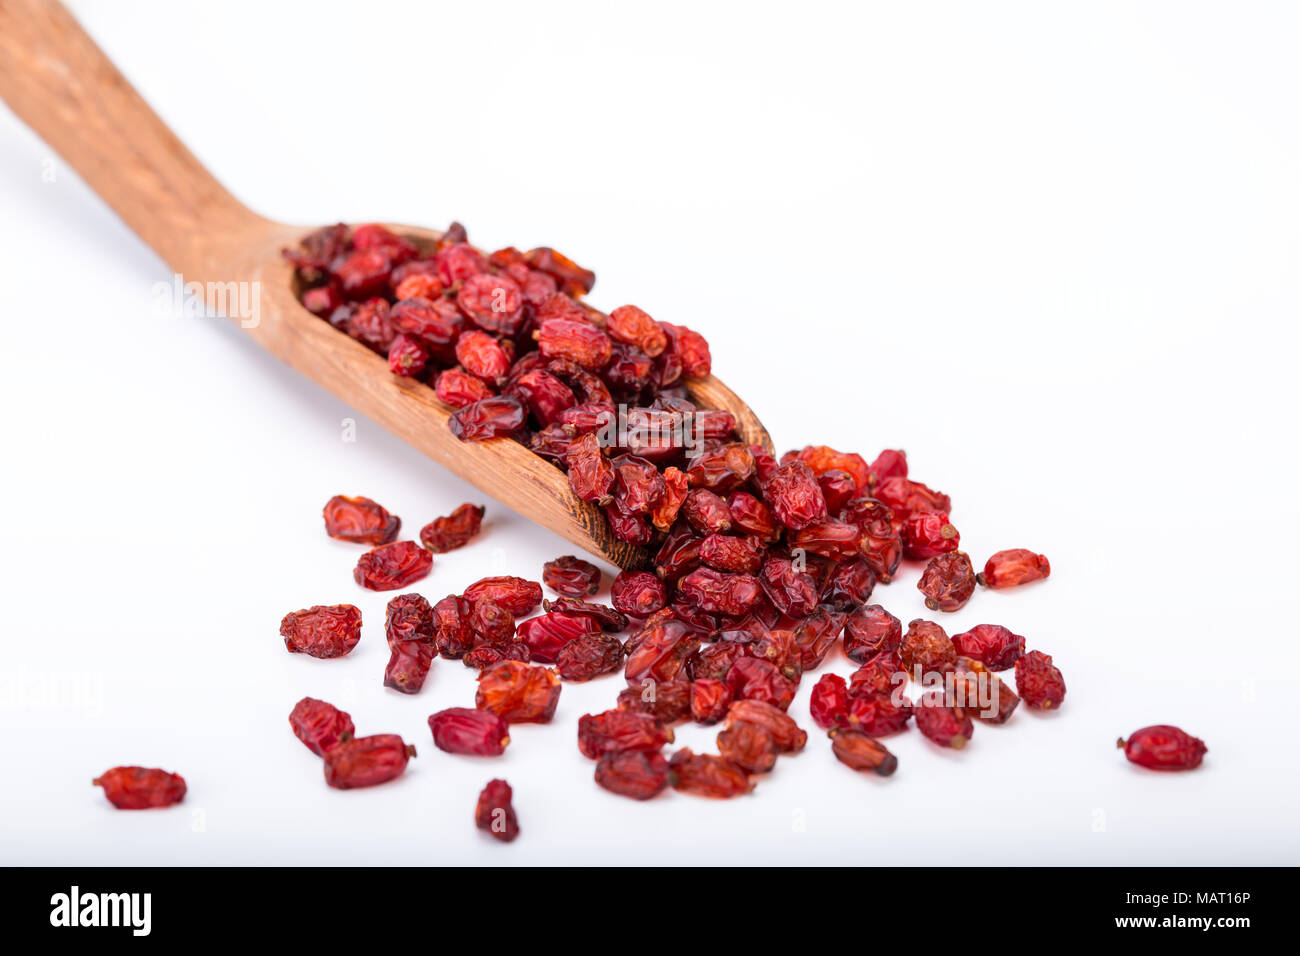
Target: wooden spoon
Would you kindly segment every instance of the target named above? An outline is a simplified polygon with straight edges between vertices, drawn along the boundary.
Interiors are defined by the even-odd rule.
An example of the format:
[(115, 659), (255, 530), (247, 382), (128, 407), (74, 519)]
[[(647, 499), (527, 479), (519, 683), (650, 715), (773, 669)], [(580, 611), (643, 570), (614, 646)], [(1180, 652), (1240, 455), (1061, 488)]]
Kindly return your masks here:
[[(201, 283), (210, 307), (220, 308), (220, 292), (242, 282), (260, 290), (257, 325), (245, 329), (261, 346), (488, 495), (587, 551), (626, 569), (646, 565), (645, 550), (614, 539), (600, 510), (574, 496), (564, 473), (515, 441), (461, 442), (448, 429), (449, 410), (428, 385), (391, 375), (383, 358), (302, 308), (293, 291), (293, 269), (279, 253), (311, 230), (266, 219), (238, 202), (197, 160), (142, 99), (60, 3), (37, 0), (0, 0), (0, 96), (56, 151), (186, 283)], [(732, 412), (744, 442), (772, 450), (771, 438), (751, 410), (715, 376), (687, 383), (697, 405)], [(437, 239), (436, 231), (389, 224), (395, 231), (426, 240)]]

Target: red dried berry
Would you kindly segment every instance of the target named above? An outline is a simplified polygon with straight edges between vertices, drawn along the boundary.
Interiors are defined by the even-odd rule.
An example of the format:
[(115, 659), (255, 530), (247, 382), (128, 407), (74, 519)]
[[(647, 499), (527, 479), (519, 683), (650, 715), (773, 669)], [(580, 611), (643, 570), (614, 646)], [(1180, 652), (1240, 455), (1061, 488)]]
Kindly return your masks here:
[(691, 696), (690, 685), (686, 680), (676, 679), (659, 682), (652, 678), (645, 678), (636, 685), (627, 687), (619, 693), (617, 701), (618, 709), (638, 712), (652, 717), (665, 726), (685, 721), (691, 717)]
[(402, 333), (394, 338), (388, 349), (388, 360), (389, 368), (392, 373), (401, 377), (416, 377), (424, 372), (430, 360), (430, 353), (419, 340)]
[(720, 755), (730, 760), (749, 773), (760, 773), (772, 770), (781, 751), (772, 734), (764, 727), (745, 721), (731, 721), (715, 738)]
[(621, 632), (628, 627), (629, 621), (625, 615), (608, 606), (570, 597), (561, 597), (554, 600), (543, 600), (543, 610), (590, 616), (605, 632)]
[(1049, 577), (1051, 571), (1050, 564), (1045, 556), (1025, 549), (1012, 549), (998, 552), (988, 559), (983, 571), (978, 577), (979, 583), (987, 587), (997, 589), (1016, 586)]
[(541, 354), (546, 358), (570, 361), (586, 369), (598, 371), (608, 365), (612, 357), (612, 343), (603, 331), (588, 322), (563, 319), (548, 319), (542, 323), (535, 334)]
[(807, 735), (784, 710), (759, 700), (736, 700), (730, 707), (726, 720), (728, 727), (740, 722), (746, 722), (761, 727), (771, 734), (781, 753), (794, 753), (802, 750), (806, 743)]
[(664, 607), (667, 601), (666, 589), (662, 580), (652, 573), (640, 571), (623, 571), (615, 579), (611, 587), (611, 602), (618, 611), (634, 617), (646, 617)]
[(844, 650), (847, 657), (860, 664), (881, 652), (893, 652), (897, 650), (902, 640), (901, 622), (880, 605), (868, 605), (855, 611), (846, 618), (844, 629)]
[(347, 655), (360, 640), (362, 619), (360, 610), (351, 604), (330, 606), (317, 606), (285, 614), (280, 626), (280, 634), (284, 639), (286, 648), (292, 653), (305, 653), (315, 658), (326, 659)]
[(480, 579), (466, 588), (463, 597), (472, 604), (486, 597), (504, 608), (517, 618), (532, 613), (542, 601), (542, 589), (538, 583), (515, 576), (495, 576)]
[[(807, 446), (794, 454), (792, 459), (806, 464), (816, 476), (820, 477), (829, 471), (839, 471), (849, 475), (853, 479), (857, 493), (862, 494), (867, 491), (870, 483), (870, 469), (863, 457), (855, 453), (840, 452), (828, 446)], [(782, 460), (784, 464), (790, 456), (786, 456)]]
[(556, 669), (563, 679), (573, 681), (585, 681), (620, 670), (623, 666), (624, 656), (622, 643), (613, 635), (602, 633), (586, 633), (578, 636), (563, 646), (556, 655)]
[(510, 741), (507, 721), (492, 712), (473, 708), (451, 707), (433, 714), (428, 719), (434, 743), (439, 749), (452, 754), (483, 756), (500, 756)]
[(923, 619), (917, 619), (910, 622), (899, 646), (899, 657), (903, 670), (912, 676), (944, 672), (955, 662), (957, 654), (951, 640), (940, 625)]
[(432, 555), (413, 541), (401, 541), (378, 547), (362, 555), (359, 559), (353, 575), (357, 584), (370, 590), (385, 591), (399, 589), (425, 577), (429, 572), (433, 563)]
[(456, 341), (455, 348), (456, 359), (464, 370), (490, 384), (499, 384), (504, 381), (510, 370), (510, 358), (497, 340), (487, 333), (475, 329), (461, 334)]
[(976, 587), (976, 576), (968, 555), (961, 551), (953, 551), (930, 558), (917, 587), (926, 597), (926, 606), (931, 610), (950, 612), (958, 610), (968, 602)]
[(897, 768), (897, 758), (888, 751), (881, 743), (862, 731), (851, 729), (839, 729), (831, 731), (832, 748), (837, 760), (856, 771), (873, 773), (880, 776), (891, 776)]
[(659, 324), (640, 308), (630, 305), (624, 305), (614, 309), (609, 313), (606, 328), (607, 334), (615, 341), (634, 346), (651, 358), (658, 357), (668, 345), (668, 336)]
[(824, 729), (847, 726), (849, 701), (847, 682), (841, 676), (829, 673), (823, 675), (814, 686), (810, 699), (810, 712), (814, 722)]
[(782, 674), (777, 666), (766, 660), (753, 657), (741, 657), (728, 670), (725, 679), (737, 700), (755, 700), (767, 703), (783, 710), (787, 709), (795, 696), (797, 685)]
[(1125, 751), (1126, 758), (1131, 762), (1148, 769), (1164, 771), (1191, 770), (1201, 765), (1203, 756), (1208, 749), (1203, 741), (1172, 725), (1153, 725), (1136, 731), (1125, 741), (1122, 737), (1118, 741), (1118, 746)]
[(524, 322), (524, 297), (522, 287), (512, 279), (503, 275), (477, 274), (465, 279), (456, 297), (457, 304), (465, 315), (481, 329), (500, 335), (513, 336), (519, 332)]
[(403, 773), (410, 758), (416, 757), (415, 747), (406, 744), (398, 734), (381, 734), (357, 738), (339, 743), (324, 754), (324, 772), (326, 783), (335, 789), (348, 789), (374, 786), (396, 778)]
[(658, 752), (634, 751), (620, 751), (608, 753), (600, 757), (595, 770), (595, 780), (598, 785), (613, 793), (639, 800), (649, 800), (668, 787), (669, 767), (667, 760)]
[(672, 730), (663, 726), (653, 716), (630, 710), (613, 709), (599, 714), (584, 714), (578, 721), (578, 743), (580, 751), (589, 758), (596, 759), (607, 753), (627, 751), (657, 751), (674, 738)]
[(309, 750), (320, 756), (337, 744), (354, 737), (355, 729), (350, 715), (326, 702), (305, 696), (295, 706), (289, 716), (289, 722), (294, 734)]
[(918, 729), (925, 736), (938, 745), (955, 749), (963, 749), (973, 734), (974, 725), (970, 717), (963, 711), (946, 704), (941, 693), (926, 692), (915, 704), (912, 709)]
[(598, 593), (602, 573), (595, 565), (571, 555), (566, 555), (545, 563), (543, 567), (543, 584), (560, 594), (568, 597), (577, 598)]
[(923, 560), (957, 549), (960, 541), (960, 534), (950, 522), (947, 513), (934, 511), (917, 511), (909, 514), (903, 522), (901, 532), (904, 555), (910, 559)]
[(707, 568), (698, 568), (682, 578), (677, 585), (680, 598), (685, 602), (706, 612), (737, 616), (742, 615), (752, 608), (761, 596), (762, 591), (758, 578), (748, 574), (726, 574)]
[(392, 515), (379, 504), (366, 497), (348, 497), (337, 495), (329, 500), (323, 510), (326, 531), (329, 536), (346, 541), (376, 545), (386, 544), (395, 538), (400, 528), (400, 518)]
[(946, 513), (951, 510), (951, 499), (947, 495), (933, 490), (921, 483), (900, 476), (883, 479), (872, 490), (873, 496), (889, 508), (898, 521), (904, 521), (913, 511), (930, 511)]
[(1005, 670), (1013, 667), (1025, 649), (1025, 638), (1000, 625), (980, 624), (963, 633), (953, 635), (951, 639), (958, 653), (963, 656), (979, 662), (991, 670)]
[(906, 697), (901, 697), (896, 701), (893, 695), (886, 693), (880, 693), (872, 696), (855, 696), (850, 698), (847, 715), (847, 724), (873, 737), (880, 737), (903, 731), (914, 710), (911, 703)]
[(514, 615), (487, 596), (473, 602), (469, 618), (470, 626), (477, 636), (475, 643), (502, 645), (511, 641), (515, 633)]
[(610, 499), (610, 491), (614, 482), (613, 467), (603, 454), (598, 437), (594, 434), (587, 434), (570, 443), (564, 459), (567, 466), (570, 485), (576, 495), (584, 501), (604, 503)]
[(481, 380), (458, 368), (453, 368), (442, 372), (438, 377), (435, 390), (440, 400), (456, 409), (461, 409), (491, 397), (495, 394), (492, 388)]
[(561, 612), (548, 612), (520, 623), (515, 630), (519, 641), (528, 648), (530, 659), (539, 663), (550, 664), (556, 663), (562, 650), (579, 636), (599, 632), (600, 626), (590, 615)]
[(166, 807), (182, 801), (187, 789), (184, 779), (180, 775), (159, 769), (134, 766), (120, 766), (108, 770), (92, 781), (93, 785), (102, 787), (106, 798), (119, 810), (136, 810)]
[(492, 712), (509, 723), (528, 722), (548, 723), (553, 716), (560, 697), (561, 685), (558, 674), (551, 669), (517, 661), (503, 661), (483, 670), (479, 676), (475, 702), (478, 709)]
[(726, 799), (749, 793), (754, 786), (745, 770), (737, 763), (723, 756), (704, 754), (695, 754), (688, 748), (683, 748), (672, 755), (669, 761), (671, 785), (680, 792), (716, 799)]
[(1020, 696), (1028, 706), (1037, 709), (1058, 708), (1063, 701), (1066, 691), (1065, 683), (1060, 670), (1053, 665), (1051, 656), (1038, 651), (1031, 651), (1020, 656), (1015, 665), (1016, 688)]
[(508, 396), (494, 396), (485, 398), (460, 408), (450, 416), (449, 423), (452, 433), (461, 441), (480, 441), (513, 436), (521, 431), (524, 423), (524, 408), (515, 398)]
[(687, 662), (700, 646), (700, 638), (685, 624), (678, 620), (667, 620), (657, 624), (648, 625), (634, 637), (627, 659), (625, 675), (629, 682), (647, 678), (662, 682), (670, 681), (683, 673)]
[(506, 781), (494, 778), (484, 788), (479, 795), (475, 809), (475, 818), (476, 826), (502, 842), (512, 842), (519, 834), (520, 830), (512, 801), (512, 789)]
[(470, 651), (474, 644), (474, 634), (469, 623), (469, 618), (472, 611), (472, 603), (452, 594), (433, 605), (435, 638), (440, 655), (450, 659), (458, 659)]
[(421, 690), (427, 678), (436, 649), (435, 645), (410, 641), (391, 646), (390, 658), (385, 670), (384, 686), (405, 694), (416, 694)]
[(693, 681), (690, 685), (690, 709), (692, 720), (707, 725), (716, 723), (724, 718), (733, 700), (731, 688), (721, 680), (704, 678)]
[(485, 510), (482, 506), (467, 503), (459, 506), (448, 516), (436, 518), (422, 529), (420, 533), (421, 544), (433, 553), (444, 553), (462, 547), (479, 533)]

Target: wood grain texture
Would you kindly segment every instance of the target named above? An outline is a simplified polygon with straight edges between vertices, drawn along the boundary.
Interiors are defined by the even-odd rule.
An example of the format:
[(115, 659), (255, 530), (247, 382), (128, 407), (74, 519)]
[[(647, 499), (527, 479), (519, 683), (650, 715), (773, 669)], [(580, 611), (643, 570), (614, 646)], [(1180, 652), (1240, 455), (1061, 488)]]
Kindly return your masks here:
[[(427, 385), (391, 375), (383, 358), (304, 310), (294, 294), (292, 268), (279, 253), (282, 247), (295, 245), (310, 228), (280, 224), (254, 213), (237, 201), (199, 162), (138, 95), (61, 4), (47, 0), (0, 0), (0, 95), (188, 284), (257, 283), (259, 323), (244, 330), (267, 350), (478, 489), (591, 554), (628, 569), (646, 565), (645, 551), (614, 539), (600, 510), (574, 496), (562, 471), (514, 441), (459, 442), (447, 426), (450, 411)], [(731, 411), (746, 442), (772, 448), (770, 437), (752, 411), (721, 382), (712, 376), (689, 384), (697, 405)], [(395, 231), (432, 241), (438, 232), (393, 223)]]

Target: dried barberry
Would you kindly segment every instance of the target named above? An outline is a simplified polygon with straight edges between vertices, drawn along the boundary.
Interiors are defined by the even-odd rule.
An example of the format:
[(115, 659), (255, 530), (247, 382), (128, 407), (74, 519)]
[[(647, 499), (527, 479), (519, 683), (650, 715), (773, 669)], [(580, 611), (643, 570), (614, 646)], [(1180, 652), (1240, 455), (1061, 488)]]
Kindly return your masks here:
[(502, 842), (511, 842), (519, 835), (520, 829), (512, 802), (513, 790), (505, 780), (493, 779), (482, 790), (476, 802), (475, 813), (476, 826)]
[(1016, 690), (1028, 706), (1037, 709), (1048, 709), (1060, 707), (1066, 692), (1065, 682), (1060, 670), (1053, 665), (1051, 656), (1038, 651), (1029, 651), (1018, 658), (1015, 665)]
[(604, 754), (625, 751), (657, 751), (675, 738), (671, 728), (664, 727), (653, 716), (630, 710), (612, 709), (596, 715), (588, 714), (580, 717), (578, 727), (578, 742), (580, 751), (589, 758), (597, 759)]
[(533, 612), (542, 601), (542, 589), (538, 583), (514, 576), (495, 576), (480, 579), (465, 589), (463, 597), (472, 603), (484, 598), (489, 598), (518, 618)]
[(772, 769), (781, 750), (770, 731), (759, 725), (745, 721), (731, 721), (715, 738), (720, 755), (732, 761), (749, 773), (762, 773)]
[(847, 726), (848, 722), (849, 697), (847, 683), (843, 677), (829, 673), (823, 675), (814, 686), (810, 699), (810, 712), (814, 722), (824, 729)]
[(362, 619), (360, 610), (351, 604), (330, 606), (316, 606), (286, 614), (280, 625), (280, 634), (284, 639), (286, 648), (292, 653), (305, 653), (313, 657), (325, 659), (343, 656), (350, 652), (360, 640)]
[(603, 788), (617, 794), (640, 800), (649, 800), (668, 787), (669, 771), (668, 761), (660, 753), (652, 751), (617, 751), (608, 753), (600, 757), (595, 770), (595, 782)]
[(479, 533), (485, 510), (482, 506), (468, 503), (459, 506), (448, 516), (436, 518), (421, 530), (420, 539), (425, 548), (435, 553), (444, 553), (462, 547)]
[(844, 640), (844, 651), (847, 657), (860, 664), (879, 653), (897, 651), (902, 639), (901, 622), (880, 605), (868, 605), (855, 611), (847, 617), (843, 630)]
[(1118, 741), (1118, 746), (1123, 749), (1128, 760), (1148, 769), (1165, 771), (1190, 770), (1201, 765), (1203, 756), (1208, 749), (1203, 741), (1172, 725), (1153, 725), (1136, 731), (1125, 741), (1122, 737)]
[(832, 748), (837, 760), (856, 771), (873, 773), (879, 776), (891, 776), (897, 768), (897, 758), (886, 749), (881, 743), (862, 731), (853, 729), (836, 729), (831, 732)]
[(181, 801), (185, 796), (187, 789), (185, 781), (180, 775), (159, 769), (134, 766), (122, 766), (112, 768), (94, 779), (93, 785), (102, 787), (106, 797), (117, 809), (132, 810), (159, 808), (170, 806)]
[(562, 595), (577, 598), (597, 593), (600, 585), (601, 572), (595, 565), (571, 555), (565, 555), (547, 562), (543, 565), (543, 584)]
[(510, 740), (507, 721), (492, 712), (473, 708), (453, 707), (435, 713), (428, 718), (434, 744), (443, 751), (455, 754), (486, 756), (498, 756), (503, 753)]
[(957, 654), (952, 642), (942, 627), (933, 622), (921, 619), (911, 621), (899, 645), (899, 658), (903, 669), (916, 680), (928, 673), (940, 673), (955, 663)]
[(556, 655), (556, 669), (563, 680), (586, 681), (599, 676), (616, 672), (623, 667), (624, 655), (622, 643), (615, 637), (609, 634), (595, 632), (582, 634), (565, 644)]
[(401, 541), (381, 546), (365, 553), (359, 558), (353, 576), (357, 584), (370, 590), (385, 591), (403, 588), (424, 577), (429, 573), (433, 563), (432, 554), (412, 541)]
[(600, 626), (590, 615), (559, 612), (548, 612), (520, 623), (515, 630), (519, 641), (528, 648), (531, 659), (539, 663), (550, 664), (557, 663), (559, 653), (571, 642), (581, 635), (599, 632)]
[(403, 773), (410, 758), (417, 756), (415, 747), (405, 743), (398, 734), (381, 734), (351, 739), (340, 743), (324, 753), (324, 772), (326, 783), (335, 789), (349, 789), (373, 786), (392, 780)]
[(1025, 649), (1025, 638), (1000, 625), (980, 624), (965, 632), (953, 635), (951, 639), (958, 654), (979, 662), (991, 670), (1005, 670), (1013, 667)]
[(288, 719), (294, 734), (309, 750), (320, 756), (337, 744), (354, 737), (355, 729), (350, 715), (326, 702), (305, 696), (295, 706)]
[(1025, 549), (1012, 549), (998, 552), (988, 559), (983, 571), (978, 577), (979, 583), (987, 587), (996, 589), (1016, 586), (1049, 577), (1051, 571), (1050, 564), (1045, 556)]
[(378, 503), (366, 497), (349, 497), (337, 495), (329, 500), (323, 510), (325, 526), (328, 535), (341, 540), (376, 545), (386, 544), (395, 538), (400, 528), (400, 518), (392, 515)]
[(976, 576), (968, 555), (958, 550), (938, 555), (930, 559), (917, 585), (926, 598), (925, 604), (929, 609), (950, 612), (958, 610), (968, 602), (976, 587)]
[(707, 754), (695, 754), (688, 748), (683, 748), (672, 755), (669, 761), (669, 776), (671, 784), (677, 791), (693, 795), (719, 799), (724, 799), (747, 794), (754, 788), (747, 772), (739, 764), (725, 757)]
[(475, 702), (477, 708), (493, 713), (509, 723), (528, 722), (549, 722), (554, 714), (561, 692), (560, 676), (552, 669), (515, 661), (503, 661), (482, 671), (479, 676)]

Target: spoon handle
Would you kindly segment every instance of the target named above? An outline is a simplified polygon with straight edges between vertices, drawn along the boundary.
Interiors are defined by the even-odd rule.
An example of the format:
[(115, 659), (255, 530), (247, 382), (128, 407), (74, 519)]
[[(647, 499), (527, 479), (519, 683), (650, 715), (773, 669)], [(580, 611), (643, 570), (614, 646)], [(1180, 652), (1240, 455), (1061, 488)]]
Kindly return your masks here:
[(188, 279), (205, 280), (220, 252), (271, 224), (238, 202), (202, 165), (134, 89), (58, 0), (0, 0), (0, 97), (68, 163), (162, 259)]

